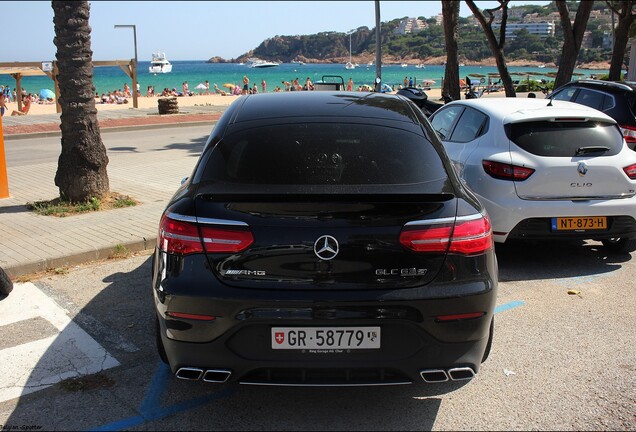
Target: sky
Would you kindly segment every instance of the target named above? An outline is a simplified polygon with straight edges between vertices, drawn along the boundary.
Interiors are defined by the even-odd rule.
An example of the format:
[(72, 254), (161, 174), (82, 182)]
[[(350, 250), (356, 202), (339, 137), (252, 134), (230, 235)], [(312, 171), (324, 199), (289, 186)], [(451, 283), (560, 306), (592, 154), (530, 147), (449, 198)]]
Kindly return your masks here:
[[(93, 60), (120, 60), (134, 57), (133, 28), (114, 28), (114, 25), (136, 25), (138, 61), (149, 61), (153, 52), (160, 51), (165, 52), (169, 60), (205, 60), (217, 56), (227, 59), (235, 58), (255, 48), (266, 39), (275, 36), (305, 35), (328, 31), (347, 32), (362, 26), (375, 27), (375, 1), (299, 1), (92, 1), (90, 19)], [(3, 43), (0, 52), (0, 62), (50, 61), (55, 59), (53, 12), (50, 1), (6, 1), (1, 1)], [(386, 1), (380, 1), (380, 18), (382, 22), (398, 18), (423, 16), (427, 18), (441, 14), (441, 1)], [(550, 1), (511, 1), (512, 6), (526, 4), (548, 4)], [(497, 1), (476, 1), (479, 8), (495, 7)], [(462, 1), (459, 15), (465, 17), (472, 13)]]

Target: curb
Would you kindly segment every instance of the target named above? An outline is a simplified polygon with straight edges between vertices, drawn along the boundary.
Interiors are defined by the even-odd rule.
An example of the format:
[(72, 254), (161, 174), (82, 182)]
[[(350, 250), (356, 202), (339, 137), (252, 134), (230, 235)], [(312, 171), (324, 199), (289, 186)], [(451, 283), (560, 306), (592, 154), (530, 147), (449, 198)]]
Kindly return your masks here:
[[(30, 274), (44, 272), (50, 269), (69, 267), (96, 261), (113, 258), (115, 251), (115, 246), (108, 246), (106, 247), (96, 248), (91, 251), (85, 251), (66, 256), (47, 258), (35, 262), (23, 263), (13, 266), (3, 267), (8, 276), (15, 281), (18, 277)], [(154, 249), (156, 242), (156, 237), (151, 238), (131, 241), (126, 243), (121, 243), (128, 253), (140, 252)]]

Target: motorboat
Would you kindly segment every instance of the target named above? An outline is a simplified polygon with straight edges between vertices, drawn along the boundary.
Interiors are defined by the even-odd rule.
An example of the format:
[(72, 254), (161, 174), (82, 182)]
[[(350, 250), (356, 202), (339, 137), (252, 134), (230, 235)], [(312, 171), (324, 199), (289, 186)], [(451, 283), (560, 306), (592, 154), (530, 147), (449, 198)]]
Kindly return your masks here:
[(251, 58), (247, 61), (246, 65), (251, 68), (263, 68), (278, 67), (280, 63), (274, 62), (272, 62), (256, 58)]
[(423, 64), (417, 64), (415, 67), (419, 69), (424, 69), (427, 67)]
[(350, 69), (355, 69), (356, 66), (352, 63), (351, 62), (347, 62), (345, 65), (345, 69), (352, 70)]
[(404, 63), (403, 64), (402, 62), (401, 67), (404, 68), (408, 67), (408, 64)]
[(161, 52), (157, 52), (152, 54), (151, 64), (149, 68), (149, 73), (155, 73), (153, 74), (162, 73), (169, 73), (172, 71), (172, 67), (171, 63), (167, 59), (165, 53)]

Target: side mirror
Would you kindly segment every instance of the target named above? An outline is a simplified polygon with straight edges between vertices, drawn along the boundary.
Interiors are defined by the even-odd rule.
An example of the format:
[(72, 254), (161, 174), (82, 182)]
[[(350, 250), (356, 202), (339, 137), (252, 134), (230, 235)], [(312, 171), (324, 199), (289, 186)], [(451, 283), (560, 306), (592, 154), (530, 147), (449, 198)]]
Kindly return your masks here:
[(184, 177), (183, 179), (182, 177), (181, 184), (182, 185), (187, 182), (187, 181), (189, 177)]

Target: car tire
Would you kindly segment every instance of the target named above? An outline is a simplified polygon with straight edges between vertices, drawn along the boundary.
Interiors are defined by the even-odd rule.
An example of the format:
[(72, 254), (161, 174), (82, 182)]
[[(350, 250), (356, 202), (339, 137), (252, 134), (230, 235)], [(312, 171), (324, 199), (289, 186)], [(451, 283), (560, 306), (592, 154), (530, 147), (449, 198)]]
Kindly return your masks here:
[(156, 347), (160, 358), (163, 363), (168, 364), (170, 364), (169, 363), (165, 349), (161, 338), (160, 331), (160, 327), (158, 318), (156, 316), (155, 321), (155, 325)]
[(636, 251), (636, 239), (622, 238), (611, 238), (613, 239), (602, 240), (602, 244), (611, 252), (616, 253), (630, 253)]
[(493, 341), (494, 331), (494, 316), (491, 321), (490, 326), (488, 340), (485, 351), (482, 358), (481, 363), (485, 362), (489, 356), (491, 349)]
[(8, 295), (13, 289), (13, 283), (9, 277), (4, 270), (0, 267), (0, 295)]

